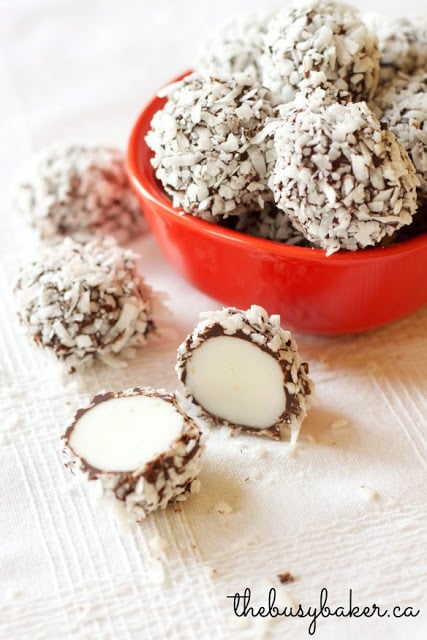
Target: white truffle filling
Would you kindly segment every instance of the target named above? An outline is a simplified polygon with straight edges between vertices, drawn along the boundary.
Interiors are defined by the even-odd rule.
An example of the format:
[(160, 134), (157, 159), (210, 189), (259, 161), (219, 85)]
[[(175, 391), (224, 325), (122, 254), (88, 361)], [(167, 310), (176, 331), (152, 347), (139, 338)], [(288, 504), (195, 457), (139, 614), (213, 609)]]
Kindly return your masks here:
[(69, 438), (69, 445), (77, 456), (84, 459), (88, 465), (104, 471), (132, 471), (142, 467), (169, 449), (172, 443), (181, 435), (184, 424), (183, 416), (168, 402), (159, 397), (135, 396), (113, 398), (95, 405), (78, 419)]
[(260, 429), (267, 428), (276, 422), (286, 409), (286, 400), (283, 370), (275, 358), (249, 340), (228, 336), (217, 336), (205, 341), (193, 352), (187, 366), (185, 383), (194, 400), (215, 416), (240, 425)]

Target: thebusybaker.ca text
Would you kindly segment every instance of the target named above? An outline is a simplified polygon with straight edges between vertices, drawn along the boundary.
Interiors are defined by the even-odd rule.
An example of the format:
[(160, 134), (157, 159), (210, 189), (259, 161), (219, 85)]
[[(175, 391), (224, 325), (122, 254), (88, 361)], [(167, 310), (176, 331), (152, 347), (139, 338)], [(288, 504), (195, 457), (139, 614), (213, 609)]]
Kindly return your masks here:
[(310, 619), (308, 630), (309, 635), (314, 635), (320, 618), (336, 617), (341, 618), (369, 618), (373, 617), (384, 618), (415, 618), (421, 611), (411, 606), (404, 607), (397, 605), (390, 608), (382, 608), (374, 603), (369, 605), (361, 606), (354, 604), (353, 591), (349, 589), (348, 602), (343, 606), (331, 607), (327, 605), (328, 597), (328, 591), (326, 587), (321, 588), (318, 605), (305, 607), (301, 604), (279, 608), (276, 604), (277, 591), (273, 586), (268, 593), (267, 602), (263, 605), (255, 607), (251, 602), (252, 593), (250, 588), (246, 587), (242, 593), (237, 592), (232, 595), (227, 595), (233, 602), (234, 614), (238, 617), (265, 617), (306, 618)]

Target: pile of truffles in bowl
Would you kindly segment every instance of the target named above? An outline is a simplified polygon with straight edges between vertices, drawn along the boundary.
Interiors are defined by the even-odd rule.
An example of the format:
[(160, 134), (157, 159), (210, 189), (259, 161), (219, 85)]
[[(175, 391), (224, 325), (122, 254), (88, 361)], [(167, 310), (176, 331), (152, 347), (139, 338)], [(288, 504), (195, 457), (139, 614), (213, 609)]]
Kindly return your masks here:
[(424, 276), (427, 266), (427, 71), (427, 20), (381, 20), (381, 32), (348, 5), (327, 1), (311, 1), (265, 16), (228, 24), (205, 46), (192, 71), (163, 89), (144, 109), (133, 128), (128, 147), (128, 168), (131, 182), (159, 244), (171, 264), (196, 286), (223, 303), (245, 307), (255, 302), (280, 315), (287, 325), (301, 331), (330, 334), (364, 330), (392, 321), (427, 303), (427, 287)]

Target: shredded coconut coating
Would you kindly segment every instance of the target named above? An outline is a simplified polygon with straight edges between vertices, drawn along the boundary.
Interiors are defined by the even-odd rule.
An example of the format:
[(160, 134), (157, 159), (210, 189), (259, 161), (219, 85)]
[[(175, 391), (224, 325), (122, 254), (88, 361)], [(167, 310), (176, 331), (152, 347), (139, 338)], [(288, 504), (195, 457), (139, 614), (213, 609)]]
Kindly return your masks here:
[(271, 14), (256, 14), (247, 16), (235, 18), (224, 23), (205, 41), (200, 43), (200, 50), (196, 59), (195, 70), (208, 75), (217, 76), (224, 76), (242, 72), (249, 74), (256, 80), (261, 83), (262, 73), (260, 66), (260, 60), (263, 49), (263, 39)]
[[(194, 330), (178, 348), (176, 370), (178, 377), (185, 387), (186, 369), (192, 353), (196, 349), (213, 335), (235, 336), (250, 341), (275, 358), (283, 370), (284, 386), (287, 399), (286, 409), (274, 425), (266, 429), (256, 429), (244, 425), (232, 424), (223, 419), (208, 413), (201, 407), (202, 414), (214, 424), (220, 424), (245, 430), (258, 435), (265, 435), (277, 440), (291, 439), (292, 443), (296, 441), (301, 425), (314, 401), (314, 386), (308, 375), (309, 365), (301, 360), (296, 343), (290, 332), (280, 327), (280, 315), (269, 315), (265, 309), (255, 304), (245, 311), (230, 307), (220, 310), (200, 313), (200, 321)], [(186, 390), (187, 396), (191, 397)]]
[(273, 140), (265, 138), (258, 141), (257, 135), (263, 127), (266, 119), (275, 115), (272, 94), (245, 74), (238, 74), (228, 79), (211, 78), (194, 73), (168, 88), (166, 105), (154, 115), (149, 133), (146, 138), (148, 146), (155, 152), (152, 162), (157, 177), (166, 191), (173, 199), (173, 206), (193, 215), (212, 221), (251, 210), (263, 210), (265, 202), (272, 201), (273, 197), (267, 183), (274, 161)]
[[(185, 500), (190, 493), (196, 493), (199, 487), (197, 478), (201, 470), (203, 453), (205, 448), (204, 435), (195, 421), (183, 412), (174, 394), (168, 393), (164, 390), (158, 390), (147, 387), (143, 388), (136, 387), (122, 391), (101, 393), (94, 397), (88, 407), (78, 410), (71, 425), (63, 436), (64, 444), (63, 452), (65, 464), (72, 472), (89, 481), (97, 481), (102, 487), (103, 496), (112, 501), (120, 501), (128, 512), (139, 520), (143, 519), (152, 512), (158, 509), (164, 509), (173, 502)], [(130, 471), (107, 471), (93, 467), (75, 453), (68, 442), (73, 428), (81, 416), (99, 403), (116, 398), (133, 396), (142, 395), (159, 398), (172, 404), (174, 409), (184, 417), (182, 432), (167, 450), (160, 453), (156, 458), (137, 469)], [(159, 427), (153, 424), (153, 430)]]
[(350, 94), (354, 100), (370, 99), (374, 93), (378, 82), (379, 70), (379, 53), (376, 38), (360, 18), (354, 8), (345, 4), (328, 0), (310, 0), (301, 4), (295, 4), (281, 11), (271, 19), (270, 25), (265, 36), (264, 51), (261, 61), (263, 73), (263, 84), (275, 92), (280, 93), (284, 102), (292, 101), (302, 81), (306, 82), (307, 88), (327, 84), (339, 100), (341, 92), (345, 95)]
[(344, 104), (316, 105), (311, 108), (289, 108), (275, 131), (274, 136), (278, 158), (273, 173), (271, 182), (278, 207), (285, 211), (309, 241), (325, 249), (328, 255), (340, 249), (354, 250), (376, 245), (403, 226), (410, 224), (417, 207), (416, 189), (418, 182), (414, 165), (391, 131), (385, 130), (365, 102)]
[(406, 149), (416, 169), (420, 183), (419, 190), (419, 202), (427, 201), (427, 70), (412, 76), (399, 73), (376, 99), (381, 113), (381, 119), (395, 135), (400, 144)]
[(293, 226), (292, 222), (287, 213), (279, 209), (272, 204), (266, 207), (263, 211), (243, 214), (237, 218), (236, 223), (234, 228), (238, 231), (260, 238), (271, 240), (292, 245), (298, 245), (302, 246), (308, 244), (302, 233)]
[(135, 253), (118, 247), (110, 236), (96, 239), (84, 245), (69, 238), (42, 251), (38, 259), (21, 268), (15, 287), (18, 316), (28, 335), (36, 344), (53, 352), (58, 359), (66, 364), (70, 372), (92, 364), (97, 360), (114, 366), (120, 363), (119, 354), (124, 356), (126, 347), (139, 347), (146, 344), (148, 333), (153, 329), (152, 312), (153, 293), (137, 270)]
[(380, 85), (394, 78), (397, 72), (401, 71), (408, 74), (414, 73), (418, 70), (425, 70), (427, 63), (427, 15), (417, 18), (410, 18), (406, 17), (392, 18), (384, 16), (372, 18), (373, 24), (378, 36), (379, 47), (381, 55), (380, 62)]
[(13, 198), (16, 205), (31, 225), (36, 229), (43, 240), (57, 241), (66, 236), (71, 236), (80, 241), (87, 241), (96, 233), (113, 234), (119, 239), (124, 241), (143, 231), (144, 225), (141, 210), (128, 182), (123, 153), (115, 148), (77, 145), (55, 144), (42, 150), (31, 159), (14, 188)]

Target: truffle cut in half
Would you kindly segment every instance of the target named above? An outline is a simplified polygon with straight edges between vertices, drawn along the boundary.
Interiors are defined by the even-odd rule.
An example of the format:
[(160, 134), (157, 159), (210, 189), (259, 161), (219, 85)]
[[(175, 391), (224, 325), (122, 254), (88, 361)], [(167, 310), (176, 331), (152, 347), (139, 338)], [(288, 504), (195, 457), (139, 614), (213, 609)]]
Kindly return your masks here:
[(188, 394), (214, 424), (220, 423), (277, 439), (289, 439), (295, 443), (301, 425), (311, 404), (313, 386), (308, 376), (308, 365), (300, 360), (295, 342), (290, 333), (280, 327), (280, 315), (269, 316), (263, 308), (253, 305), (249, 310), (243, 311), (233, 308), (202, 314), (202, 319), (194, 331), (179, 348), (176, 370)]
[(65, 443), (64, 452), (66, 464), (73, 472), (80, 472), (86, 479), (99, 481), (106, 496), (122, 502), (127, 510), (141, 519), (158, 508), (164, 508), (172, 501), (184, 499), (189, 492), (194, 492), (199, 488), (195, 481), (200, 471), (202, 450), (202, 433), (198, 425), (181, 409), (175, 396), (164, 391), (147, 388), (132, 388), (124, 391), (101, 393), (94, 397), (90, 405), (77, 411), (73, 420), (63, 437)]

